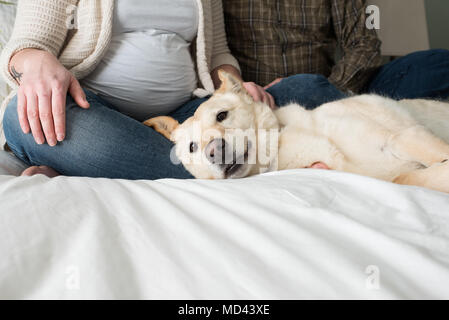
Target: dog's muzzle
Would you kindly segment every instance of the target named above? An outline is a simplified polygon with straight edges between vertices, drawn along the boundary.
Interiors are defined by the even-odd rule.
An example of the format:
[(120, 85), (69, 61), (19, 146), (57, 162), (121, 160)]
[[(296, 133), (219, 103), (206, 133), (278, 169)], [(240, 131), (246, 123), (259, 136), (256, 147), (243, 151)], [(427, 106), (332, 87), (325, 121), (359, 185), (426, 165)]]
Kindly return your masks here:
[(209, 162), (214, 165), (218, 166), (223, 172), (225, 178), (229, 178), (236, 174), (248, 160), (248, 154), (251, 143), (247, 141), (243, 150), (239, 154), (231, 145), (227, 143), (225, 139), (219, 138), (213, 140), (209, 142), (205, 149), (205, 155)]

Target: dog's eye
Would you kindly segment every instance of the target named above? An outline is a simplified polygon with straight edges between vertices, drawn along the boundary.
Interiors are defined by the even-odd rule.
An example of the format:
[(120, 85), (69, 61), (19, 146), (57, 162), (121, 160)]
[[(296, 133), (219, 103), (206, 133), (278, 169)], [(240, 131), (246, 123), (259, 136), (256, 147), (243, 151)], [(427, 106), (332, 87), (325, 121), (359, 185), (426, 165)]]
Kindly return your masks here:
[(228, 111), (223, 111), (219, 113), (218, 113), (216, 117), (217, 122), (221, 122), (225, 120), (226, 119), (228, 115)]
[(197, 151), (198, 147), (197, 143), (193, 142), (191, 142), (189, 147), (190, 153), (193, 153)]

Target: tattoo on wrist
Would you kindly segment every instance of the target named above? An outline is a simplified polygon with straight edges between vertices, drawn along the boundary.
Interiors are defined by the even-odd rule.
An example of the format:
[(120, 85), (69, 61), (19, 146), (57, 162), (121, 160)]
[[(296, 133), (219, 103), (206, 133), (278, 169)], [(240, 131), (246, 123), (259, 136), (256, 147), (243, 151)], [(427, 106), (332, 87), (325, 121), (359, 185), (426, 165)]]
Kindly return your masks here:
[(21, 78), (23, 74), (23, 73), (18, 72), (13, 65), (12, 67), (11, 65), (11, 74), (15, 81), (20, 82)]

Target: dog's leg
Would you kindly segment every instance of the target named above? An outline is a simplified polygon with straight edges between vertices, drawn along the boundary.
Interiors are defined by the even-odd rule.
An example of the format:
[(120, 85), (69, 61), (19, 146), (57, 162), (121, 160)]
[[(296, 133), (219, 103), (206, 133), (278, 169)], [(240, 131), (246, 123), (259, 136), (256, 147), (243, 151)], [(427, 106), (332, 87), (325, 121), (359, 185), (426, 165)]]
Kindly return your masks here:
[(420, 186), (439, 191), (449, 193), (449, 160), (442, 163), (438, 163), (433, 165), (428, 168), (416, 170), (403, 174), (397, 177), (393, 182), (400, 184), (407, 185), (411, 185)]
[(415, 126), (402, 131), (390, 138), (388, 142), (388, 148), (396, 157), (402, 160), (416, 162), (420, 163), (426, 167), (429, 167), (434, 164), (440, 163), (449, 159), (449, 145), (422, 126)]
[(279, 141), (278, 164), (278, 170), (302, 168), (308, 168), (312, 167), (318, 163), (324, 164), (328, 169), (346, 171), (351, 171), (346, 158), (332, 141), (324, 136), (318, 135), (312, 132), (305, 131), (300, 128), (291, 126), (285, 128), (281, 133)]

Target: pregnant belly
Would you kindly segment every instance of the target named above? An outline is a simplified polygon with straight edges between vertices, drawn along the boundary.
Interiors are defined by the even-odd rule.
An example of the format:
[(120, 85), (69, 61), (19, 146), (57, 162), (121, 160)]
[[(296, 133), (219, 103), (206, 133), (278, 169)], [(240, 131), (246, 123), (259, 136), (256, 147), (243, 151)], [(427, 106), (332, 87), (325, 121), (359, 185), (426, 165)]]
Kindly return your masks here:
[(197, 84), (196, 74), (190, 53), (189, 44), (177, 35), (155, 31), (124, 33), (113, 37), (107, 52), (97, 68), (86, 78), (81, 82), (85, 87), (94, 91), (120, 111), (138, 120), (143, 120), (158, 115), (166, 114), (174, 110), (189, 100)]

